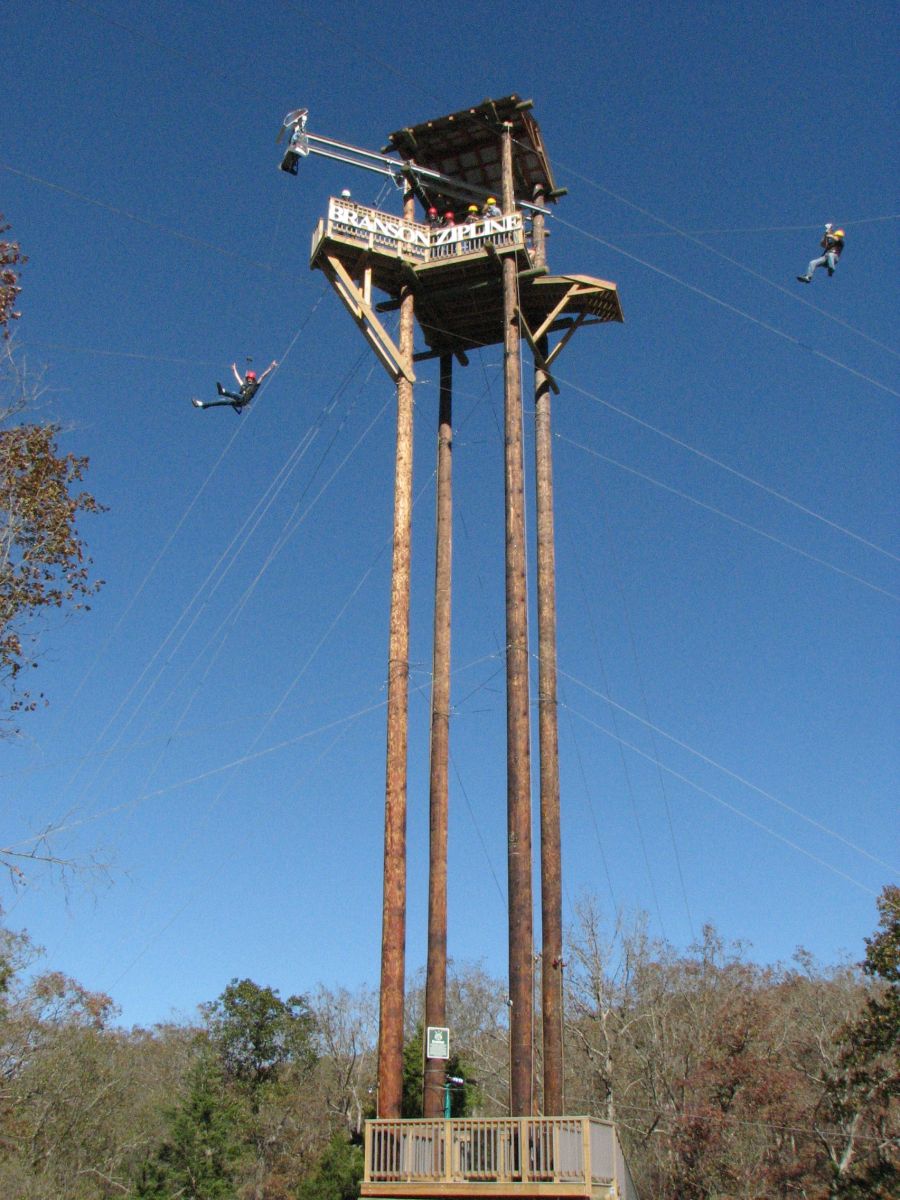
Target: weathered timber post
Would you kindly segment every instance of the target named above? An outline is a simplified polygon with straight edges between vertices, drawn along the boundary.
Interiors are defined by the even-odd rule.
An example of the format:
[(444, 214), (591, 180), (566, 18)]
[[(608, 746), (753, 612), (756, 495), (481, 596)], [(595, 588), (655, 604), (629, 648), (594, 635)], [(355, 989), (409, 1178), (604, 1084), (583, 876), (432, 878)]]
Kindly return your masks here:
[[(430, 754), (430, 853), (427, 966), (425, 1002), (425, 1026), (446, 1026), (448, 787), (451, 630), (452, 495), (452, 355), (443, 355), (440, 360), (440, 390), (438, 427), (435, 581)], [(445, 1064), (443, 1060), (425, 1058), (422, 1114), (426, 1117), (443, 1116), (444, 1100)]]
[[(514, 254), (503, 256), (505, 433), (506, 588), (507, 760), (510, 1031), (510, 1111), (513, 1116), (531, 1115), (533, 1104), (533, 922), (529, 715), (529, 656), (527, 616), (520, 351), (520, 329), (518, 311), (517, 261)], [(512, 125), (504, 122), (502, 137), (502, 195), (504, 215), (515, 211), (512, 159)]]
[[(539, 705), (542, 961), (543, 1115), (563, 1115), (563, 1021), (562, 886), (558, 736), (555, 566), (550, 378), (546, 371), (535, 365), (535, 477), (537, 521), (538, 691)], [(544, 215), (540, 211), (534, 216), (533, 239), (535, 266), (546, 267)], [(548, 345), (546, 335), (538, 343), (539, 354), (546, 360)], [(535, 203), (543, 203), (543, 189), (536, 189)]]
[[(380, 1118), (397, 1118), (401, 1115), (406, 913), (406, 831), (410, 575), (411, 541), (413, 430), (413, 394), (412, 379), (414, 324), (414, 300), (412, 288), (407, 284), (401, 293), (399, 340), (400, 359), (408, 374), (397, 376), (397, 431), (388, 679), (384, 873), (377, 1111)], [(412, 221), (415, 213), (413, 193), (408, 191), (404, 199), (404, 218)]]

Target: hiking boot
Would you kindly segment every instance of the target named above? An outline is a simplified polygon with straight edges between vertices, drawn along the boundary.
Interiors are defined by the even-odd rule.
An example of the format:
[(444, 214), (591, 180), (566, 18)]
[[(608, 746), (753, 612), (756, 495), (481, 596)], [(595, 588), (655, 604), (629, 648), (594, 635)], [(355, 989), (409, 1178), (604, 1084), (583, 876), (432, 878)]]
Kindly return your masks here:
[(807, 275), (799, 275), (795, 278), (800, 282), (808, 284), (811, 283), (811, 276)]

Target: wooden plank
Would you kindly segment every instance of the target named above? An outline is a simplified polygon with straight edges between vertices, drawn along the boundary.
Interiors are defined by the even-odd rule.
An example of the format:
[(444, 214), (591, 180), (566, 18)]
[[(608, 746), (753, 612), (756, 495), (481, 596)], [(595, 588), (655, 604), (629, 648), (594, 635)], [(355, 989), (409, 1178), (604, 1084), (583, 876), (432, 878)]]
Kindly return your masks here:
[(403, 376), (411, 382), (415, 381), (415, 375), (404, 367), (400, 352), (387, 331), (378, 319), (372, 306), (366, 303), (363, 295), (350, 276), (340, 259), (332, 255), (325, 255), (334, 277), (328, 273), (333, 286), (352, 314), (394, 379)]

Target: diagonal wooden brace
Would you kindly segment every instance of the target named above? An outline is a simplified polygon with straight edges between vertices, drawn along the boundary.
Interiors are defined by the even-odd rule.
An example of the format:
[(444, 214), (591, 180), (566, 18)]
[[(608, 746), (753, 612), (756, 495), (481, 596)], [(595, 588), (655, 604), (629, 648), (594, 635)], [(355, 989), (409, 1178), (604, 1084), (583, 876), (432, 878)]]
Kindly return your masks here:
[(547, 356), (547, 366), (551, 365), (577, 330), (581, 327), (588, 315), (586, 310), (580, 313), (561, 339)]
[(541, 351), (537, 338), (532, 335), (521, 309), (517, 305), (516, 309), (523, 335), (531, 348), (536, 366), (546, 374), (548, 382), (554, 394), (559, 395), (561, 390), (549, 370), (549, 363)]
[(323, 264), (322, 269), (340, 299), (356, 322), (390, 376), (395, 382), (403, 376), (411, 383), (415, 382), (415, 376), (411, 369), (405, 366), (398, 348), (376, 315), (369, 298), (356, 284), (340, 260), (333, 255), (326, 255), (327, 267)]
[(565, 309), (569, 301), (578, 290), (578, 285), (574, 284), (566, 292), (562, 298), (545, 319), (539, 328), (534, 334), (534, 341), (539, 342), (544, 335), (545, 336), (555, 321)]

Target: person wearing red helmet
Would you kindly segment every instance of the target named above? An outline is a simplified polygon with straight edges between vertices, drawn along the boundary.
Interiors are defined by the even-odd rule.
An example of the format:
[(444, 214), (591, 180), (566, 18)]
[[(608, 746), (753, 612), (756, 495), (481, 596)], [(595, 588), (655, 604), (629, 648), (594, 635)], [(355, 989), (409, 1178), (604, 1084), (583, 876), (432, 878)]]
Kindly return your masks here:
[(222, 399), (215, 401), (203, 401), (197, 398), (192, 399), (194, 407), (203, 409), (220, 406), (230, 406), (239, 416), (242, 411), (252, 400), (265, 378), (278, 364), (274, 360), (259, 377), (251, 368), (242, 378), (234, 362), (232, 368), (239, 389), (237, 393), (226, 390), (219, 381), (216, 385), (218, 393)]

